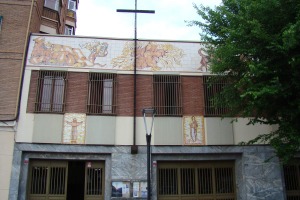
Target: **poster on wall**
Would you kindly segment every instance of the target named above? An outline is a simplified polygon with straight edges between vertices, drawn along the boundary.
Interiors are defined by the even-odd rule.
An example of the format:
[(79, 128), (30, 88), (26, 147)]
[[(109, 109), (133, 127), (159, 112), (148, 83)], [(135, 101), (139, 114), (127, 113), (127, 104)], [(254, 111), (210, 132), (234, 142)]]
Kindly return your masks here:
[(133, 182), (133, 197), (139, 197), (146, 198), (147, 196), (147, 182)]
[(184, 116), (183, 119), (183, 132), (184, 136), (183, 137), (184, 141), (184, 145), (205, 145), (205, 136), (204, 121), (204, 117), (202, 116)]
[(112, 182), (112, 197), (126, 197), (126, 198), (130, 197), (130, 182)]
[(70, 144), (83, 144), (85, 143), (86, 127), (86, 114), (78, 113), (65, 113), (64, 118), (63, 137), (63, 143)]

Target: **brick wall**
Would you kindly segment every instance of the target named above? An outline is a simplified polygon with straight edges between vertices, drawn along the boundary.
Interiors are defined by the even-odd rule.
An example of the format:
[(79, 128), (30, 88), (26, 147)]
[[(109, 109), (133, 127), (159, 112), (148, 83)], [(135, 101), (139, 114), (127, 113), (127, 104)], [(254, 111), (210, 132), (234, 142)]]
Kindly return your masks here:
[(203, 82), (203, 78), (198, 76), (199, 77), (195, 77), (185, 76), (186, 77), (182, 77), (182, 81), (183, 101), (183, 114), (186, 115), (204, 115), (204, 97)]
[(117, 93), (118, 91), (117, 98), (117, 114), (121, 116), (132, 116), (133, 114), (133, 90), (134, 82), (133, 75), (118, 75), (118, 80)]
[(36, 97), (37, 91), (38, 75), (38, 71), (32, 71), (31, 76), (29, 91), (28, 97), (27, 108), (27, 112), (32, 113), (34, 112), (35, 108)]
[[(66, 93), (66, 107), (65, 112), (72, 113), (86, 113), (86, 107), (88, 91), (88, 73), (80, 72), (69, 72)], [(182, 88), (183, 110), (183, 115), (204, 115), (204, 105), (203, 82), (202, 77), (182, 76)], [(117, 110), (116, 114), (119, 116), (133, 116), (134, 111), (133, 108), (134, 104), (133, 91), (134, 80), (132, 75), (119, 74), (117, 78)], [(152, 107), (153, 105), (153, 91), (152, 76), (148, 75), (137, 75), (137, 83), (136, 112), (137, 116), (142, 116), (141, 112), (143, 108)], [(36, 99), (38, 71), (32, 71), (30, 88), (29, 92), (27, 112), (34, 112), (34, 104)]]
[(137, 107), (136, 112), (137, 116), (142, 116), (142, 109), (144, 108), (148, 108), (153, 106), (153, 95), (152, 97), (153, 91), (152, 76), (140, 75), (138, 75), (137, 78)]
[(31, 4), (31, 0), (15, 1), (17, 0), (5, 1), (0, 1), (0, 15), (3, 16), (3, 22), (0, 37), (0, 89), (0, 120), (10, 120), (14, 118), (17, 110), (17, 105), (19, 94), (20, 79), (21, 75), (22, 63), (23, 54), (26, 42), (26, 33), (30, 9)]
[(81, 73), (71, 72), (69, 73), (68, 74), (68, 78), (66, 96), (66, 107), (65, 112), (70, 113), (84, 113), (86, 112), (86, 108), (88, 91), (88, 73)]
[(34, 33), (38, 33), (40, 32), (41, 20), (42, 15), (43, 11), (44, 4), (44, 0), (35, 0), (34, 7), (32, 13), (31, 21), (30, 26), (30, 32)]

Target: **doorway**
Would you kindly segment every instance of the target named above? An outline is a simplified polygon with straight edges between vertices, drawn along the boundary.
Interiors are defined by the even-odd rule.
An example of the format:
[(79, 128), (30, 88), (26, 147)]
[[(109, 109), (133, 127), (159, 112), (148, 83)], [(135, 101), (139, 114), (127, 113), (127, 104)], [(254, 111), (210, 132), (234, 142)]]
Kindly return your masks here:
[(53, 199), (66, 200), (72, 200), (76, 199), (81, 200), (91, 200), (95, 199), (104, 200), (104, 186), (105, 178), (104, 162), (98, 161), (81, 161), (43, 160), (31, 160), (29, 168), (28, 181), (27, 200), (34, 200), (38, 199), (49, 200)]
[(84, 198), (84, 194), (85, 174), (85, 162), (83, 161), (69, 161), (68, 164), (68, 176), (67, 183), (68, 181), (67, 188), (67, 200), (81, 199), (83, 200)]

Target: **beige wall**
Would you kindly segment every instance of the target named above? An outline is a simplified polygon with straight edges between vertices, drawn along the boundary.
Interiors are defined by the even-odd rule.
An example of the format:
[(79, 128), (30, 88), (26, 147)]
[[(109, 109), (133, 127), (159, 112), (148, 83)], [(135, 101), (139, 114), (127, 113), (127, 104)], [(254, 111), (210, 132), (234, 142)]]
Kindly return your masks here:
[(154, 130), (155, 132), (154, 136), (152, 140), (152, 144), (157, 145), (182, 145), (183, 143), (183, 135), (182, 130), (183, 132), (182, 123), (182, 118), (180, 117), (158, 117), (155, 119), (155, 123)]
[(233, 125), (231, 122), (232, 119), (230, 118), (223, 118), (225, 119), (219, 118), (205, 118), (205, 128), (206, 136), (207, 140), (206, 141), (208, 145), (231, 145), (234, 143), (233, 132)]
[(14, 141), (14, 136), (15, 132), (16, 131), (7, 129), (7, 131), (0, 126), (0, 200), (4, 200), (8, 199), (10, 180), (10, 178), (12, 166), (13, 153)]
[(63, 115), (57, 114), (36, 114), (34, 117), (34, 124), (32, 142), (41, 143), (62, 143), (63, 122)]
[[(247, 125), (249, 119), (239, 118), (237, 122), (232, 122), (232, 118), (204, 118), (204, 124), (206, 145), (236, 145), (242, 142), (247, 142), (260, 134), (268, 133), (276, 128), (271, 126), (263, 125)], [(133, 117), (111, 116), (87, 116), (86, 121), (86, 135), (85, 144), (116, 145), (133, 145)], [(17, 142), (51, 143), (62, 143), (63, 123), (63, 119), (64, 115), (60, 114), (21, 114), (22, 119), (18, 126)], [(152, 133), (151, 145), (184, 145), (183, 138), (183, 123), (181, 117), (156, 117)], [(136, 122), (136, 145), (146, 145), (144, 121), (142, 117), (137, 117)], [(152, 121), (148, 118), (148, 125)]]
[(88, 144), (99, 144), (112, 145), (115, 143), (116, 117), (114, 116), (107, 116), (109, 117), (101, 116), (87, 116), (86, 127), (86, 138), (85, 143)]
[(272, 126), (264, 125), (258, 125), (260, 124), (254, 125), (248, 125), (246, 124), (250, 121), (249, 120), (248, 118), (239, 118), (238, 121), (233, 123), (234, 137), (234, 144), (238, 144), (241, 142), (247, 142), (252, 139), (253, 139), (259, 135), (261, 134), (265, 134), (270, 133), (273, 129), (273, 127)]

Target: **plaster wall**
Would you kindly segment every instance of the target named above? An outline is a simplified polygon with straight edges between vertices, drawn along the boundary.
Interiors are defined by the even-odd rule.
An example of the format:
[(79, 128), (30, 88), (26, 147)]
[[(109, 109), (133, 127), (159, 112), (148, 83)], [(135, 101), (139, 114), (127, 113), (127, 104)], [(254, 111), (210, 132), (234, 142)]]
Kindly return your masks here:
[(11, 173), (13, 156), (14, 142), (14, 136), (15, 132), (13, 129), (9, 128), (4, 128), (0, 126), (0, 178), (0, 199), (4, 199), (2, 200), (8, 199), (10, 181), (10, 177)]
[(259, 135), (262, 134), (266, 134), (271, 132), (272, 130), (273, 132), (273, 127), (268, 125), (262, 125), (258, 124), (254, 125), (246, 125), (249, 123), (249, 119), (247, 118), (238, 118), (238, 121), (234, 122), (233, 123), (234, 142), (234, 144), (238, 144), (242, 142), (247, 142), (253, 139)]
[(27, 69), (25, 69), (25, 71), (23, 79), (23, 84), (21, 100), (20, 105), (20, 111), (17, 129), (16, 140), (16, 142), (32, 142), (33, 131), (34, 123), (34, 114), (28, 113), (26, 113), (28, 98), (29, 89), (31, 76), (31, 70)]

